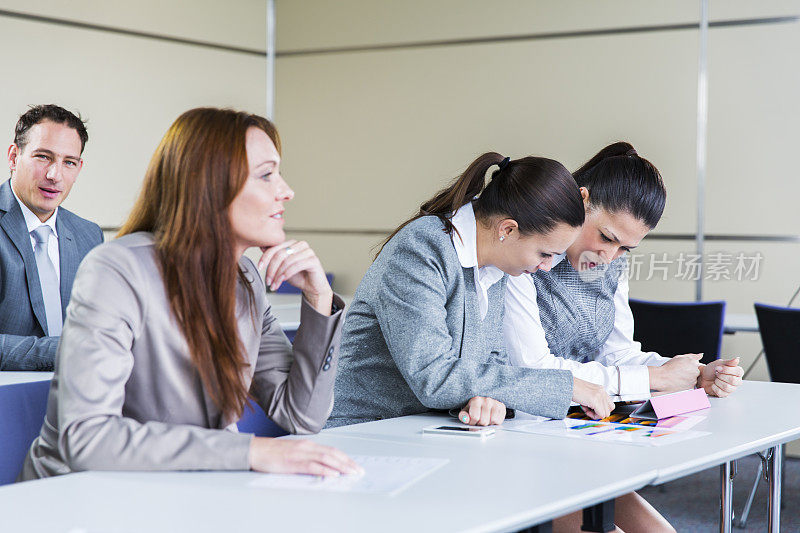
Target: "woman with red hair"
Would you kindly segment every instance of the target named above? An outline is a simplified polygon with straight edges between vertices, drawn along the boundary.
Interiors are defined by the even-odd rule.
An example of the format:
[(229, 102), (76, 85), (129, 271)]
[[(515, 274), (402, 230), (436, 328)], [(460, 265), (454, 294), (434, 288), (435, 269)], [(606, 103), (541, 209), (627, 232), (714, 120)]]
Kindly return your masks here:
[[(331, 290), (318, 258), (306, 243), (286, 240), (283, 228), (284, 203), (295, 195), (280, 175), (280, 141), (274, 125), (262, 117), (229, 110), (203, 108), (187, 111), (172, 124), (156, 150), (146, 174), (141, 195), (117, 239), (94, 249), (79, 266), (59, 348), (45, 422), (27, 457), (19, 479), (32, 479), (83, 470), (239, 470), (326, 475), (357, 472), (361, 468), (340, 451), (307, 441), (263, 438), (237, 433), (235, 424), (252, 396), (274, 421), (292, 433), (318, 433), (332, 409), (343, 303)], [(273, 288), (286, 281), (302, 290), (301, 326), (292, 347), (271, 313), (264, 284), (254, 264), (243, 255), (249, 247), (262, 247), (267, 281)]]

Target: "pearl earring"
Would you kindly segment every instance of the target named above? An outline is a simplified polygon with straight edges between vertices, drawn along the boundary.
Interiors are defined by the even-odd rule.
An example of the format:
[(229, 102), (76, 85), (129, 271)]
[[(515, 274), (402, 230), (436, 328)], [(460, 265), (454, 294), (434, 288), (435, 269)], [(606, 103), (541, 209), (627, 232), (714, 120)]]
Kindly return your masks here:
[(505, 235), (501, 235), (499, 238), (499, 239), (502, 243), (505, 239), (506, 238)]

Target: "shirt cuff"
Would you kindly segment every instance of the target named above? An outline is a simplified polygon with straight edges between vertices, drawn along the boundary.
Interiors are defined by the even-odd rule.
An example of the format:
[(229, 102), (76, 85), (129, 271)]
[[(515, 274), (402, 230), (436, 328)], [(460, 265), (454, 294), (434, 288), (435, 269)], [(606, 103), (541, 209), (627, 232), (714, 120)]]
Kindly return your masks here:
[(618, 395), (635, 395), (645, 397), (649, 397), (650, 393), (649, 374), (648, 367), (641, 365), (632, 365), (628, 366), (621, 366), (617, 367), (619, 374), (619, 386)]

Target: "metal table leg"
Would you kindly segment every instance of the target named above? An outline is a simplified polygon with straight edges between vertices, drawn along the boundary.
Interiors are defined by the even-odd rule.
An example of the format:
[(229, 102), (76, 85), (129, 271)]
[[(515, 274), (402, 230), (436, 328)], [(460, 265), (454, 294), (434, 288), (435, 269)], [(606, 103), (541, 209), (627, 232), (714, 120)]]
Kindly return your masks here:
[(747, 520), (749, 515), (760, 480), (764, 471), (763, 463), (765, 462), (763, 455), (759, 453), (758, 456), (761, 460), (758, 465), (758, 469), (755, 477), (754, 482), (744, 507), (737, 523), (733, 524), (740, 529), (745, 529)]
[(733, 511), (733, 479), (735, 475), (735, 462), (725, 462), (720, 467), (720, 533), (731, 533), (732, 529)]
[(771, 533), (776, 533), (780, 531), (781, 492), (782, 484), (782, 472), (783, 444), (779, 444), (768, 451), (767, 464), (767, 473), (769, 484), (768, 515), (768, 531)]

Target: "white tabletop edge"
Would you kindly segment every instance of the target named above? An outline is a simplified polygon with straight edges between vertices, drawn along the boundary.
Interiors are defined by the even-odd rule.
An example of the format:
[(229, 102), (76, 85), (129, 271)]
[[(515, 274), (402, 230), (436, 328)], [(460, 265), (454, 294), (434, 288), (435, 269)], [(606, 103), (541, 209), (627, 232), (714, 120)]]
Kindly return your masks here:
[(53, 376), (53, 372), (32, 371), (0, 371), (0, 386), (13, 385), (23, 383), (28, 383), (42, 381), (47, 381), (51, 380)]
[(705, 469), (712, 468), (737, 459), (762, 451), (779, 444), (784, 444), (800, 437), (800, 427), (783, 432), (779, 435), (756, 440), (732, 449), (726, 449), (710, 456), (701, 457), (694, 461), (684, 463), (671, 467), (662, 467), (658, 470), (658, 474), (651, 484), (659, 485)]

